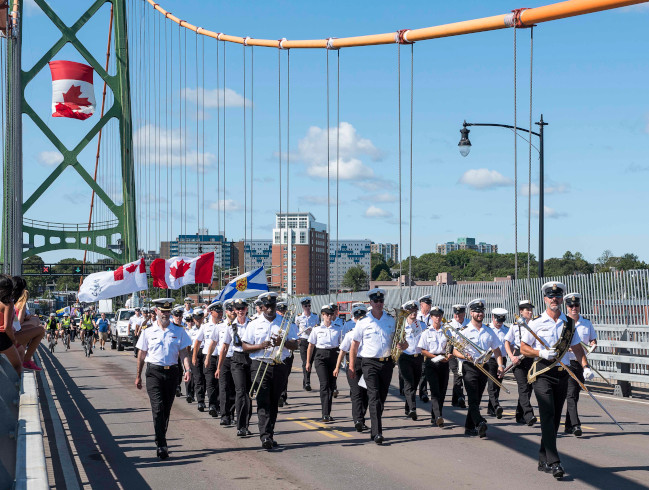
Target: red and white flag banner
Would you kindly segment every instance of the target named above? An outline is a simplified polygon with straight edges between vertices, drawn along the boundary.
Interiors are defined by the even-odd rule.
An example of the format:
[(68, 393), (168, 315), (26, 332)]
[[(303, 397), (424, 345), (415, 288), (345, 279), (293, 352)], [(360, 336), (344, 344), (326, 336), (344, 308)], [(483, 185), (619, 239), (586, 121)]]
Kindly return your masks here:
[(101, 299), (107, 299), (136, 292), (147, 288), (147, 281), (146, 266), (143, 257), (138, 260), (119, 267), (114, 271), (109, 271), (94, 273), (87, 276), (84, 280), (79, 290), (78, 297), (79, 301), (86, 302), (95, 302)]
[(177, 289), (185, 285), (202, 283), (209, 284), (212, 282), (214, 263), (214, 252), (210, 252), (193, 258), (185, 257), (174, 257), (168, 260), (162, 259), (155, 259), (151, 264), (150, 269), (153, 280), (153, 286), (165, 289)]
[(95, 110), (95, 101), (93, 81), (93, 70), (91, 66), (71, 61), (58, 60), (49, 62), (52, 78), (52, 117), (64, 117), (84, 120), (92, 116)]

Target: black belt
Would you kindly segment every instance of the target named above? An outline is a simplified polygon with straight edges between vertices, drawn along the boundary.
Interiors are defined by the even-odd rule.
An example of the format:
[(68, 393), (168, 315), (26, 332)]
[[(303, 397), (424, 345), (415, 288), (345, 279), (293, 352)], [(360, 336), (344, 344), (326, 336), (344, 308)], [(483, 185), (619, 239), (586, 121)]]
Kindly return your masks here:
[(370, 359), (375, 360), (381, 362), (388, 362), (392, 360), (393, 359), (389, 356), (385, 357), (379, 357), (381, 358), (375, 357), (365, 357), (362, 359)]
[(163, 371), (167, 370), (178, 369), (178, 365), (176, 364), (168, 366), (164, 366), (158, 365), (152, 363), (148, 363), (148, 367), (155, 370)]
[(403, 353), (400, 355), (405, 356), (407, 356), (415, 358), (419, 357), (422, 354), (409, 354)]
[(327, 351), (336, 350), (340, 349), (338, 347), (334, 347), (324, 348), (316, 347), (316, 351), (320, 350), (321, 351)]

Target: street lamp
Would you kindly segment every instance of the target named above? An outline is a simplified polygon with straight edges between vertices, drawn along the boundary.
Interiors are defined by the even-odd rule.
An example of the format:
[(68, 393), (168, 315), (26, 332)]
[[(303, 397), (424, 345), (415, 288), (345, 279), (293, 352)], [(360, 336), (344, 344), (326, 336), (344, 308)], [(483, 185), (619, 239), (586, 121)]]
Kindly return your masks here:
[[(539, 122), (534, 123), (539, 126), (539, 133), (530, 130), (510, 125), (482, 123), (471, 123), (463, 122), (463, 128), (460, 130), (461, 138), (458, 144), (460, 154), (464, 157), (468, 156), (471, 148), (471, 143), (468, 136), (470, 131), (467, 126), (500, 127), (519, 131), (523, 133), (531, 133), (539, 138), (539, 159), (540, 163), (539, 172), (539, 246), (538, 273), (539, 277), (543, 277), (544, 273), (544, 176), (544, 126), (549, 124), (543, 121), (543, 115), (541, 115)], [(531, 185), (528, 191), (531, 192)]]

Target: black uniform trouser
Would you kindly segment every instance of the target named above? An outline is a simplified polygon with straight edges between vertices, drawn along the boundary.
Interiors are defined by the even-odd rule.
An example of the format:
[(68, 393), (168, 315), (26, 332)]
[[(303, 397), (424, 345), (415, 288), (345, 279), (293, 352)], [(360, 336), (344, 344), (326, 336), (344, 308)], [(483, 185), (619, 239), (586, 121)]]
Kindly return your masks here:
[[(496, 408), (500, 406), (499, 396), (500, 392), (500, 388), (490, 379), (488, 379), (487, 391), (489, 399), (488, 404), (488, 413), (494, 412)], [(498, 379), (498, 367), (496, 358), (491, 358), (484, 367), (494, 378)], [(503, 356), (503, 366), (507, 365), (506, 364), (506, 360)]]
[(347, 378), (350, 389), (350, 395), (352, 407), (352, 417), (354, 422), (360, 422), (365, 423), (365, 418), (368, 406), (368, 397), (367, 390), (358, 385), (358, 382), (363, 373), (362, 368), (362, 359), (357, 357), (355, 367), (355, 377), (351, 378), (349, 374), (350, 370), (348, 366), (347, 373)]
[(364, 379), (367, 387), (368, 399), (368, 405), (371, 421), (371, 437), (373, 438), (378, 434), (382, 433), (382, 423), (381, 419), (391, 380), (394, 367), (393, 361), (390, 357), (385, 361), (380, 361), (375, 358), (363, 358), (362, 363), (362, 370)]
[(251, 400), (249, 396), (249, 392), (252, 384), (251, 375), (251, 362), (249, 356), (242, 352), (234, 351), (231, 364), (231, 370), (235, 391), (235, 399), (236, 421), (237, 429), (248, 428), (249, 422), (252, 414), (251, 405)]
[(232, 358), (226, 357), (222, 363), (218, 381), (219, 387), (220, 408), (221, 418), (230, 417), (231, 419), (234, 417), (235, 405), (235, 389), (231, 369), (231, 364)]
[(198, 403), (204, 403), (205, 399), (206, 383), (205, 373), (204, 366), (204, 355), (200, 349), (197, 355), (197, 360), (196, 365), (192, 364), (192, 375), (194, 382), (194, 391), (196, 399)]
[(399, 356), (398, 363), (399, 371), (404, 381), (405, 409), (407, 411), (416, 410), (416, 404), (417, 386), (421, 377), (423, 358), (421, 354), (417, 355), (411, 355), (403, 353)]
[(179, 390), (182, 384), (183, 378), (184, 367), (179, 357), (177, 364), (178, 366), (177, 386), (177, 390)]
[(302, 361), (303, 381), (303, 389), (306, 385), (310, 385), (310, 381), (311, 373), (306, 370), (307, 352), (309, 344), (307, 339), (299, 339), (299, 344), (298, 342), (299, 347), (300, 355)]
[(457, 405), (460, 398), (464, 398), (463, 389), (463, 379), (462, 374), (460, 371), (460, 367), (459, 360), (454, 357), (449, 360), (449, 367), (453, 374), (453, 382), (452, 401), (452, 405)]
[(537, 377), (533, 387), (538, 404), (541, 429), (541, 444), (539, 452), (539, 461), (545, 462), (549, 465), (560, 462), (556, 444), (556, 438), (565, 399), (567, 394), (568, 384), (568, 375), (566, 371), (556, 366), (553, 369)]
[(287, 368), (287, 370), (286, 383), (282, 392), (281, 397), (282, 398), (285, 403), (288, 395), (287, 391), (288, 385), (288, 377), (289, 377), (292, 370), (293, 363), (294, 359), (294, 354), (292, 351), (291, 354), (284, 362)]
[(215, 378), (215, 375), (218, 363), (218, 356), (211, 355), (210, 358), (210, 362), (205, 374), (206, 380), (206, 391), (208, 402), (208, 409), (220, 410), (220, 405), (218, 379)]
[(187, 397), (194, 397), (195, 393), (195, 384), (193, 375), (194, 369), (192, 363), (192, 357), (191, 350), (188, 355), (188, 358), (190, 366), (190, 371), (191, 375), (189, 381), (185, 382), (186, 394)]
[(333, 375), (336, 365), (338, 354), (338, 349), (316, 349), (313, 363), (319, 380), (322, 417), (330, 416), (333, 399), (333, 392), (335, 388), (335, 378)]
[(450, 367), (448, 362), (434, 362), (427, 358), (424, 364), (424, 373), (431, 390), (431, 418), (436, 419), (443, 416), (443, 406), (447, 390), (450, 372)]
[(425, 394), (427, 397), (428, 393), (428, 388), (429, 384), (427, 379), (424, 373), (422, 367), (422, 374), (419, 381), (418, 385), (418, 389), (420, 398), (422, 398)]
[[(565, 430), (570, 431), (575, 427), (581, 425), (578, 414), (578, 410), (577, 406), (579, 399), (581, 387), (573, 378), (569, 376), (568, 381), (566, 404), (567, 404), (567, 408), (565, 420)], [(584, 383), (583, 368), (576, 360), (571, 360), (569, 366), (572, 371), (582, 383)]]
[(468, 400), (468, 411), (465, 423), (465, 429), (474, 429), (485, 419), (481, 416), (479, 407), (487, 382), (488, 377), (472, 364), (468, 362), (464, 362), (463, 367), (463, 378)]
[(139, 349), (136, 346), (138, 342), (139, 338), (139, 335), (134, 335), (133, 339), (134, 353), (134, 357), (136, 357), (137, 359)]
[(524, 358), (518, 365), (513, 368), (513, 373), (517, 383), (518, 391), (518, 402), (516, 410), (516, 420), (519, 421), (521, 420), (526, 423), (530, 422), (534, 416), (534, 412), (530, 400), (533, 389), (532, 384), (528, 383), (527, 376), (529, 370), (534, 360), (530, 358)]
[(158, 447), (162, 447), (167, 446), (166, 435), (172, 405), (174, 401), (177, 383), (178, 369), (176, 365), (172, 366), (168, 369), (148, 363), (146, 371), (146, 388), (150, 401), (153, 417), (155, 436), (155, 442)]
[[(286, 374), (286, 366), (283, 364), (269, 365), (263, 380), (260, 384), (259, 379), (260, 375), (256, 383), (258, 385), (256, 397), (259, 433), (262, 440), (267, 437), (273, 437), (278, 411), (278, 404), (281, 394)], [(257, 360), (253, 360), (252, 365), (252, 371), (256, 372), (262, 362)], [(264, 369), (264, 366), (262, 366), (261, 373)]]

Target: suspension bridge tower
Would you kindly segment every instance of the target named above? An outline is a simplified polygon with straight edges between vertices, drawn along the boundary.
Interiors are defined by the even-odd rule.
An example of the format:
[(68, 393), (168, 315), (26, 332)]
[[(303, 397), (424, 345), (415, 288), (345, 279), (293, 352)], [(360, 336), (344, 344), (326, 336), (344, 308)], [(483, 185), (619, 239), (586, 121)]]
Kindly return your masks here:
[[(4, 41), (7, 45), (7, 94), (3, 94), (7, 101), (3, 179), (2, 263), (4, 272), (19, 276), (23, 259), (41, 253), (62, 249), (83, 250), (104, 255), (117, 261), (131, 261), (137, 259), (137, 239), (132, 127), (126, 9), (126, 0), (95, 0), (72, 26), (67, 26), (55, 12), (56, 1), (33, 0), (60, 32), (60, 36), (33, 66), (24, 70), (21, 63), (21, 53), (23, 0), (10, 0)], [(89, 129), (83, 138), (73, 147), (67, 147), (30, 105), (25, 98), (25, 89), (34, 78), (67, 44), (73, 46), (112, 92), (114, 102)], [(74, 170), (94, 193), (93, 199), (101, 200), (116, 218), (99, 224), (84, 223), (80, 224), (60, 223), (61, 217), (51, 216), (57, 223), (30, 216), (32, 206), (68, 167)], [(122, 202), (118, 204), (96, 181), (96, 172), (94, 177), (79, 162), (78, 155), (113, 118), (117, 121), (118, 128)], [(27, 116), (64, 158), (28, 197), (23, 196), (23, 144), (22, 123), (23, 115)], [(111, 75), (94, 57), (77, 36), (80, 29), (107, 3), (111, 5), (111, 11), (114, 36), (115, 74)]]

